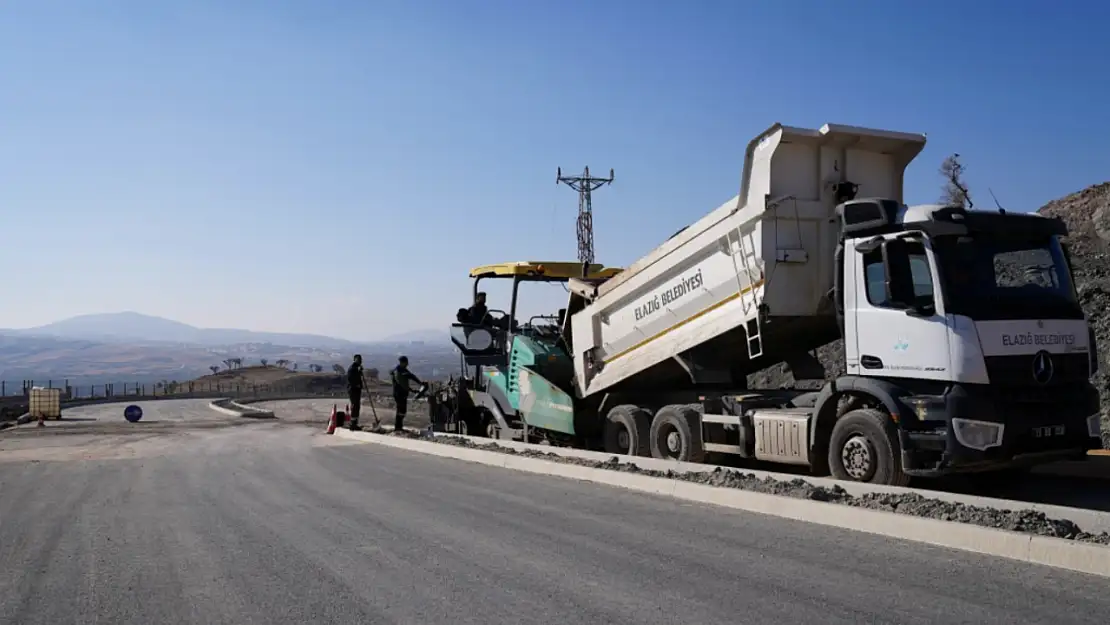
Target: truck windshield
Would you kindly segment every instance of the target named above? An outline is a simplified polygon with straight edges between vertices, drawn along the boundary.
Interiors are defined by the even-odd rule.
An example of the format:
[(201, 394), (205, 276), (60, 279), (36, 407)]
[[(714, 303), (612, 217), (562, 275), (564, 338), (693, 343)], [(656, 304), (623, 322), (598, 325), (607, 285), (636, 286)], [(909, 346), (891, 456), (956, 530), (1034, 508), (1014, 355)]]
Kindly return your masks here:
[(970, 236), (942, 236), (936, 238), (933, 245), (944, 279), (944, 294), (947, 312), (964, 315), (980, 320), (1022, 318), (1083, 318), (1082, 310), (1077, 300), (1066, 259), (1057, 237), (1018, 238), (992, 234), (977, 233)]

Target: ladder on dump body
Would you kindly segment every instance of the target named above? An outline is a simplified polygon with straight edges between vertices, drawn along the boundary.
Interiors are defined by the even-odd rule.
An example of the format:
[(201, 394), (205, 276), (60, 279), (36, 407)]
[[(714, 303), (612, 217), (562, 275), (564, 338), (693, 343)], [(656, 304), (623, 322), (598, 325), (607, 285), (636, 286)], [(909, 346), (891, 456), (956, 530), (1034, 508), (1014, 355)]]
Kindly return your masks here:
[[(763, 354), (761, 338), (761, 325), (758, 312), (759, 300), (757, 293), (763, 273), (755, 253), (754, 237), (755, 227), (745, 233), (738, 229), (728, 233), (729, 246), (733, 252), (732, 257), (736, 274), (741, 304), (746, 320), (744, 329), (746, 334), (749, 359), (755, 359)], [(749, 243), (745, 245), (745, 239), (750, 239)], [(736, 256), (740, 257), (739, 263)]]

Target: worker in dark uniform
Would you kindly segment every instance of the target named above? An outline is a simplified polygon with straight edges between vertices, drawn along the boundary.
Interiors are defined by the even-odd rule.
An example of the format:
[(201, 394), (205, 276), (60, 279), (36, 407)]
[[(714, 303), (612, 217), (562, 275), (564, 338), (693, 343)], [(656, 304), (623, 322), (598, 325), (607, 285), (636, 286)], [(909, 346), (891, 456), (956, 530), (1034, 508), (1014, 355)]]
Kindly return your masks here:
[(357, 431), (361, 429), (359, 422), (363, 385), (363, 375), (362, 358), (360, 354), (354, 355), (352, 364), (348, 367), (346, 376), (347, 380), (348, 397), (350, 402), (349, 429), (353, 431)]
[(470, 323), (476, 325), (481, 325), (486, 321), (486, 317), (488, 313), (488, 308), (486, 304), (486, 293), (480, 292), (475, 295), (473, 305), (468, 309)]
[(422, 385), (422, 381), (408, 370), (408, 360), (406, 356), (401, 355), (397, 366), (391, 370), (390, 374), (392, 385), (393, 397), (395, 401), (395, 432), (403, 431), (403, 422), (407, 412), (407, 401), (411, 388), (408, 382), (412, 381)]

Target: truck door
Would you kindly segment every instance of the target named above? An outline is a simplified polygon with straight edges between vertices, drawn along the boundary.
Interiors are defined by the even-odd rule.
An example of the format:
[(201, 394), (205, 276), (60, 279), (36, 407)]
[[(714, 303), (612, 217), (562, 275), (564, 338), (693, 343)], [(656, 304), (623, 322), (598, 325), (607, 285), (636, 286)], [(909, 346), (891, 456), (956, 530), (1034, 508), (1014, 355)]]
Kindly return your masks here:
[(854, 279), (854, 293), (845, 293), (846, 308), (854, 305), (854, 310), (846, 310), (845, 325), (854, 324), (854, 332), (846, 332), (847, 372), (855, 375), (936, 380), (950, 380), (949, 331), (943, 308), (943, 298), (938, 297), (936, 264), (928, 241), (922, 238), (901, 238), (889, 234), (880, 244), (861, 246), (845, 257), (846, 269), (850, 263)]

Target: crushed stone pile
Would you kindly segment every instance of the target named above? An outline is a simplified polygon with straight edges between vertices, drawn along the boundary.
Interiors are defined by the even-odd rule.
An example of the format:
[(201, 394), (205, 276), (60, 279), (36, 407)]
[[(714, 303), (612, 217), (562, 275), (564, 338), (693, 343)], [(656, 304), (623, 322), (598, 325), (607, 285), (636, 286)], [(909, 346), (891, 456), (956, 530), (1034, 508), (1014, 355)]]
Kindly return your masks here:
[(1110, 374), (1106, 369), (1110, 360), (1110, 277), (1110, 182), (1104, 182), (1048, 203), (1037, 212), (1041, 214), (1060, 218), (1068, 225), (1069, 235), (1065, 241), (1069, 249), (1076, 287), (1085, 312), (1095, 331), (1100, 365), (1094, 380), (1102, 401), (1103, 426), (1102, 424), (1103, 446), (1110, 449)]
[[(1110, 182), (1104, 182), (1052, 201), (1038, 210), (1039, 214), (1060, 218), (1068, 225), (1069, 235), (1065, 241), (1069, 249), (1078, 293), (1084, 309), (1095, 330), (1100, 361), (1100, 370), (1093, 381), (1099, 390), (1103, 404), (1103, 446), (1110, 450), (1110, 372), (1104, 368), (1110, 365), (1110, 269)], [(780, 388), (796, 385), (793, 377), (784, 365), (777, 365), (749, 376), (749, 388)], [(817, 350), (817, 358), (826, 369), (826, 380), (842, 374), (844, 350), (842, 341), (835, 341)], [(801, 381), (796, 386), (815, 388), (819, 386), (819, 382)]]

